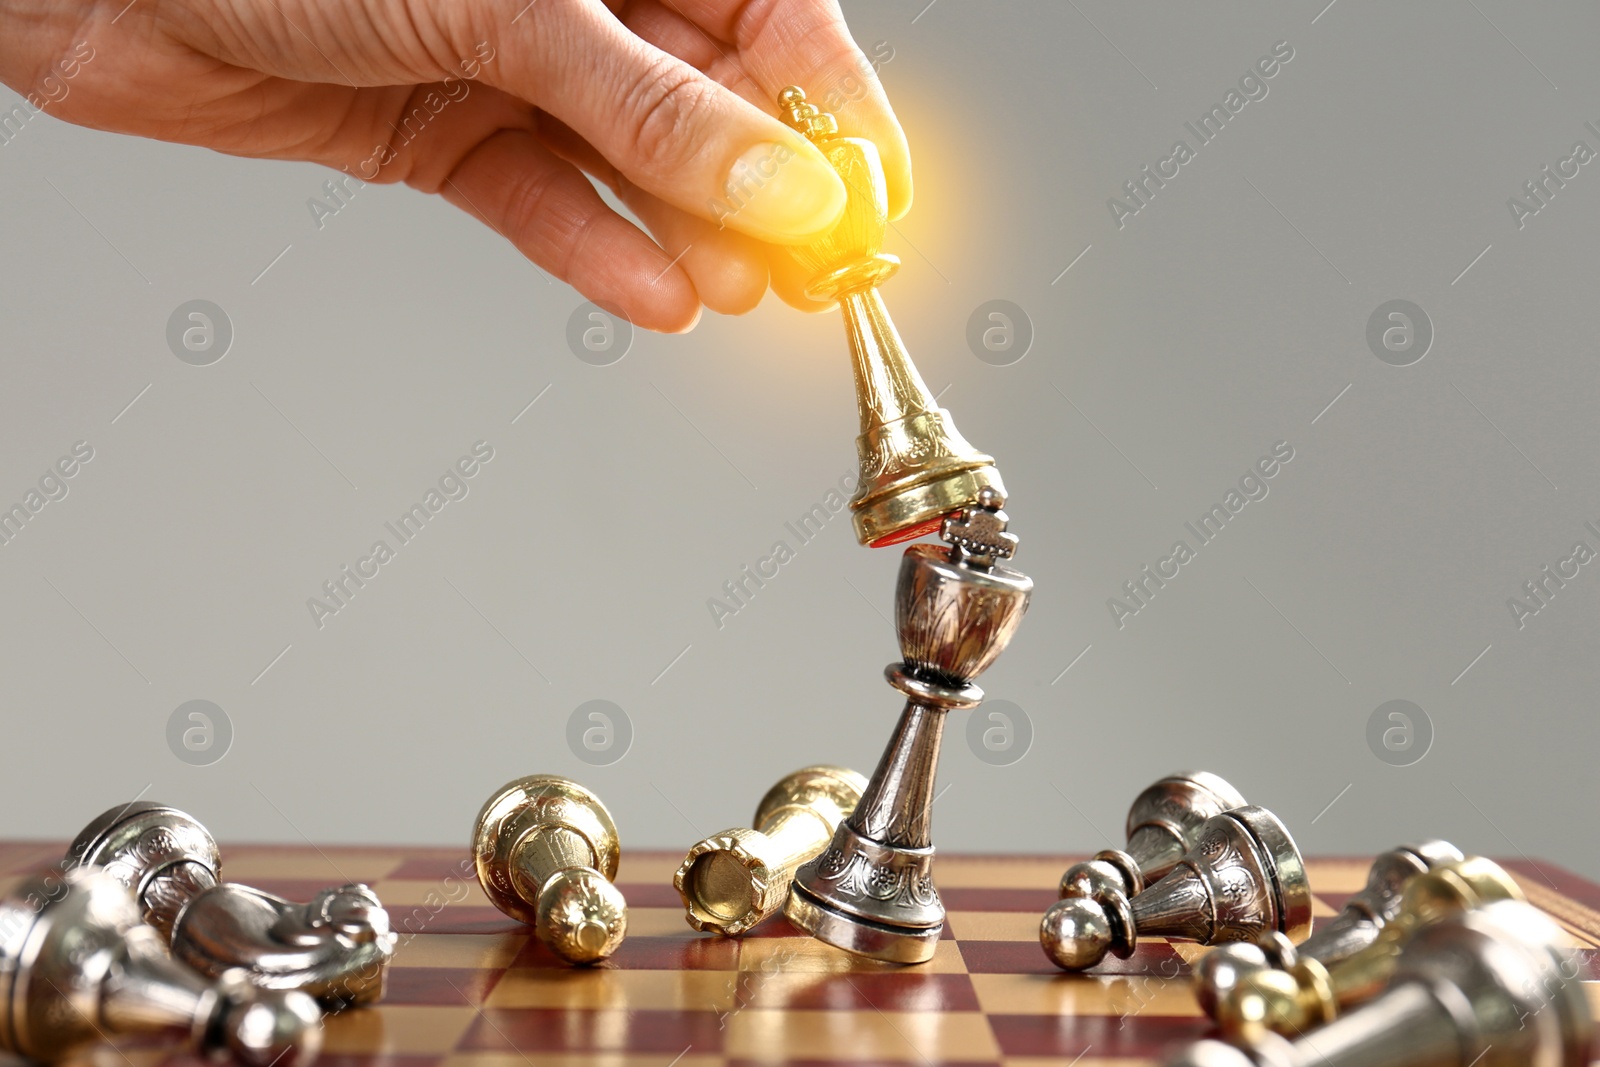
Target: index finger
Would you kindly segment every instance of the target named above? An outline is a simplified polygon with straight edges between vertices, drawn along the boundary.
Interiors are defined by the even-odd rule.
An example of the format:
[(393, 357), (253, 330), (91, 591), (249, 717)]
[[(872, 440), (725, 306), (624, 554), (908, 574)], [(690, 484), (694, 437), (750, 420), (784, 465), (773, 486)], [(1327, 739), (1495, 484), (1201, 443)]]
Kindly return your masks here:
[(769, 107), (784, 86), (799, 85), (812, 103), (835, 116), (843, 134), (867, 138), (877, 145), (885, 167), (891, 220), (901, 218), (912, 203), (912, 168), (906, 139), (876, 73), (876, 66), (894, 54), (884, 41), (875, 46), (873, 58), (864, 53), (852, 38), (836, 0), (662, 0), (714, 37), (737, 45), (744, 70), (769, 94)]

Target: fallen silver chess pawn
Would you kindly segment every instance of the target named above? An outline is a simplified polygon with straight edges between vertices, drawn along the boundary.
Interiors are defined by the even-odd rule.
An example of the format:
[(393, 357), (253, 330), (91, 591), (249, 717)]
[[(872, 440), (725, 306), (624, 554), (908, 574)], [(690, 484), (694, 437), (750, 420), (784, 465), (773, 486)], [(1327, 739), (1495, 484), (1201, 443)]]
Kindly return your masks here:
[(1297, 946), (1278, 931), (1266, 931), (1255, 941), (1220, 946), (1197, 962), (1194, 971), (1196, 996), (1203, 1011), (1214, 1020), (1218, 1018), (1218, 1006), (1246, 975), (1268, 969), (1291, 970), (1301, 958), (1314, 960), (1330, 968), (1371, 945), (1400, 911), (1405, 887), (1412, 878), (1447, 863), (1463, 860), (1463, 853), (1447, 842), (1434, 840), (1393, 849), (1379, 855), (1371, 866), (1365, 888), (1349, 900), (1338, 916), (1322, 925), (1311, 937)]
[(305, 991), (329, 1008), (365, 1005), (381, 1000), (397, 938), (376, 895), (365, 885), (354, 884), (324, 889), (302, 905), (247, 886), (222, 882), (220, 854), (215, 841), (203, 825), (183, 811), (152, 802), (137, 802), (108, 810), (88, 825), (68, 849), (67, 866), (98, 866), (134, 893), (148, 923), (168, 942), (173, 957), (210, 978), (241, 967), (248, 981), (262, 988)]
[(1149, 935), (1209, 944), (1252, 939), (1265, 930), (1278, 930), (1293, 939), (1305, 936), (1311, 929), (1311, 893), (1301, 855), (1283, 824), (1266, 809), (1250, 805), (1212, 817), (1198, 831), (1196, 844), (1167, 875), (1144, 891), (1128, 897), (1120, 872), (1109, 864), (1086, 864), (1094, 878), (1046, 911), (1040, 923), (1040, 942), (1047, 956), (1064, 970), (1079, 971), (1098, 965), (1108, 953), (1124, 959), (1131, 955), (1140, 936)]
[(140, 909), (124, 884), (103, 870), (80, 868), (31, 877), (0, 899), (0, 1004), (0, 1048), (37, 1061), (56, 1061), (87, 1045), (119, 1035), (148, 1034), (187, 1042), (195, 1052), (210, 1059), (230, 1055), (246, 1067), (305, 1067), (315, 1059), (321, 1043), (320, 1013), (312, 997), (297, 991), (271, 991), (254, 987), (235, 969), (212, 982), (168, 956), (155, 929), (140, 922)]
[(1167, 775), (1142, 791), (1131, 805), (1126, 822), (1126, 850), (1109, 849), (1099, 852), (1089, 861), (1072, 864), (1060, 880), (1060, 897), (1084, 895), (1107, 874), (1120, 875), (1125, 896), (1133, 896), (1171, 871), (1197, 842), (1197, 834), (1208, 818), (1248, 804), (1242, 794), (1220, 776), (1207, 772), (1189, 772)]
[(1561, 949), (1564, 933), (1552, 920), (1525, 902), (1505, 899), (1418, 930), (1402, 947), (1398, 970), (1386, 991), (1367, 1004), (1291, 1042), (1265, 1029), (1242, 1039), (1243, 1048), (1212, 1040), (1200, 1041), (1169, 1062), (1167, 1067), (1589, 1067), (1593, 1026), (1591, 1009), (1577, 976), (1582, 964), (1571, 951)]

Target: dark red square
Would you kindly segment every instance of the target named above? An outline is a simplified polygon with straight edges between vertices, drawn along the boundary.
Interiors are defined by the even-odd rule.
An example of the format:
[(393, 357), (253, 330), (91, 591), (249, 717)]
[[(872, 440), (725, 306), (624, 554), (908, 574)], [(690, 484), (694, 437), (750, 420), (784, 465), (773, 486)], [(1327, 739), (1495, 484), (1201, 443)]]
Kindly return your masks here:
[(503, 971), (496, 969), (413, 967), (392, 967), (388, 970), (385, 1003), (411, 1005), (473, 1006), (482, 1004), (502, 976)]
[[(970, 973), (1033, 974), (1064, 974), (1045, 954), (1038, 941), (967, 941), (961, 943), (960, 950)], [(1102, 963), (1086, 973), (1091, 975), (1142, 976), (1167, 979), (1183, 977), (1189, 973), (1189, 967), (1169, 944), (1145, 942), (1139, 945), (1128, 959), (1123, 960), (1109, 954)]]
[(989, 1015), (988, 1020), (1002, 1052), (1009, 1057), (1027, 1056), (1078, 1057), (1091, 1050), (1094, 1057), (1161, 1060), (1181, 1046), (1206, 1035), (1210, 1027), (1209, 1020), (1144, 1014), (1131, 1016), (1013, 1015)]
[(462, 1051), (506, 1051), (525, 1052), (622, 1050), (637, 1053), (679, 1054), (691, 1046), (698, 1053), (721, 1051), (723, 1036), (719, 1014), (711, 1011), (572, 1011), (555, 1008), (486, 1009), (474, 1021), (456, 1047)]
[(782, 982), (758, 970), (740, 973), (738, 994), (741, 1005), (762, 1010), (817, 1010), (910, 1012), (980, 1011), (981, 1007), (969, 977), (964, 974), (939, 974), (897, 971), (891, 972), (831, 973), (783, 977)]

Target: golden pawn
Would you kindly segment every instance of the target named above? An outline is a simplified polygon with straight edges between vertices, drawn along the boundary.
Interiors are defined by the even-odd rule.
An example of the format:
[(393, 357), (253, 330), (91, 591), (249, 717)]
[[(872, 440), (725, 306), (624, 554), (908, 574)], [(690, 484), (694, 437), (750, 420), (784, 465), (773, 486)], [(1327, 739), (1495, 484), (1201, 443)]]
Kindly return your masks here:
[(838, 301), (844, 317), (853, 366), (860, 424), (857, 446), (860, 477), (850, 503), (856, 536), (862, 544), (880, 548), (936, 532), (945, 516), (977, 504), (981, 490), (989, 486), (1004, 500), (1005, 490), (993, 458), (978, 451), (964, 439), (921, 379), (876, 288), (899, 270), (899, 258), (881, 251), (888, 228), (887, 187), (877, 146), (864, 139), (839, 136), (836, 120), (807, 102), (803, 90), (790, 85), (779, 94), (780, 118), (810, 139), (841, 175), (849, 195), (845, 212), (833, 231), (821, 241), (789, 251), (810, 276), (806, 295), (821, 302)]
[(1226, 1037), (1248, 1043), (1259, 1039), (1264, 1030), (1291, 1037), (1334, 1020), (1342, 1011), (1373, 999), (1385, 990), (1394, 974), (1406, 942), (1417, 932), (1447, 919), (1501, 900), (1526, 900), (1514, 879), (1496, 863), (1483, 857), (1467, 857), (1413, 877), (1407, 884), (1398, 916), (1383, 929), (1373, 944), (1329, 968), (1311, 956), (1300, 956), (1287, 970), (1269, 969), (1247, 974), (1218, 1003), (1216, 1021)]
[(868, 783), (860, 773), (839, 767), (813, 766), (789, 774), (770, 789), (757, 807), (753, 829), (735, 828), (710, 836), (691, 847), (672, 881), (685, 905), (687, 922), (695, 929), (731, 936), (740, 935), (783, 908), (796, 869), (823, 851), (841, 822), (853, 811)]
[(577, 783), (559, 776), (535, 775), (514, 780), (496, 792), (482, 807), (474, 825), (473, 844), (477, 875), (484, 890), (499, 911), (533, 927), (537, 937), (562, 959), (573, 964), (591, 964), (609, 957), (623, 941), (626, 928), (626, 901), (613, 883), (620, 859), (617, 829), (609, 813), (597, 797)]

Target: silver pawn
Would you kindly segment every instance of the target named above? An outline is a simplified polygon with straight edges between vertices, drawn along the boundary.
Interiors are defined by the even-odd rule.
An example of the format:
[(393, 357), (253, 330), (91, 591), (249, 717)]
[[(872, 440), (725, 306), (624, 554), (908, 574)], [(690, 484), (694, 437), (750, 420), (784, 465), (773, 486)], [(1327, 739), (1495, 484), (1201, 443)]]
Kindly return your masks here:
[(1212, 817), (1201, 828), (1196, 845), (1159, 882), (1130, 898), (1115, 872), (1082, 887), (1083, 894), (1064, 898), (1047, 910), (1040, 923), (1040, 939), (1046, 955), (1061, 968), (1077, 972), (1098, 965), (1108, 953), (1124, 958), (1131, 955), (1141, 934), (1211, 944), (1255, 938), (1264, 930), (1277, 930), (1293, 938), (1305, 936), (1311, 929), (1311, 893), (1301, 855), (1283, 824), (1263, 807), (1247, 806)]
[(1249, 1035), (1245, 1048), (1213, 1040), (1199, 1041), (1168, 1063), (1168, 1067), (1555, 1067), (1588, 1067), (1593, 1037), (1592, 1011), (1577, 976), (1582, 966), (1574, 954), (1562, 948), (1564, 933), (1552, 920), (1525, 902), (1506, 900), (1458, 914), (1418, 932), (1404, 945), (1396, 974), (1388, 989), (1373, 1001), (1292, 1042), (1270, 1032)]
[(1060, 880), (1060, 897), (1085, 895), (1108, 877), (1120, 878), (1125, 896), (1133, 896), (1168, 873), (1196, 843), (1198, 831), (1208, 818), (1248, 804), (1242, 794), (1218, 775), (1203, 771), (1171, 774), (1157, 781), (1140, 793), (1130, 808), (1126, 822), (1126, 850), (1102, 850), (1089, 861), (1071, 865)]
[(84, 1046), (119, 1034), (151, 1034), (187, 1042), (192, 1050), (211, 1059), (229, 1055), (245, 1067), (305, 1067), (315, 1059), (321, 1043), (320, 1012), (312, 997), (297, 991), (271, 991), (255, 988), (234, 970), (212, 982), (169, 957), (156, 931), (140, 921), (140, 910), (124, 885), (105, 872), (90, 867), (56, 871), (27, 880), (0, 899), (0, 1001), (9, 1009), (0, 1020), (0, 1048), (37, 1061), (56, 1062)]
[(247, 980), (261, 988), (305, 991), (330, 1009), (374, 1003), (381, 999), (397, 938), (377, 897), (367, 886), (358, 884), (327, 888), (302, 905), (250, 887), (220, 880), (221, 857), (216, 842), (200, 822), (180, 810), (152, 802), (137, 802), (110, 809), (91, 822), (71, 844), (65, 862), (69, 866), (98, 865), (136, 894), (146, 920), (169, 945), (173, 957), (210, 978), (241, 967)]
[(1462, 852), (1446, 841), (1432, 840), (1415, 845), (1401, 846), (1379, 855), (1371, 866), (1364, 890), (1349, 900), (1340, 913), (1299, 946), (1277, 931), (1265, 931), (1256, 941), (1224, 945), (1207, 954), (1196, 964), (1194, 974), (1196, 996), (1204, 1013), (1216, 1020), (1218, 1006), (1245, 975), (1269, 969), (1288, 970), (1303, 956), (1331, 967), (1372, 944), (1400, 910), (1406, 884), (1415, 876), (1430, 871), (1443, 864), (1463, 860)]

